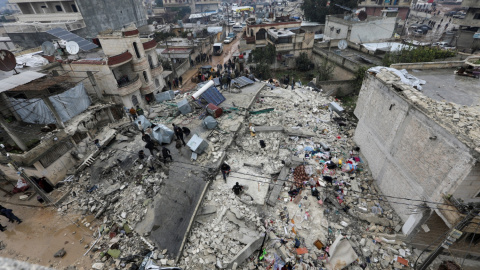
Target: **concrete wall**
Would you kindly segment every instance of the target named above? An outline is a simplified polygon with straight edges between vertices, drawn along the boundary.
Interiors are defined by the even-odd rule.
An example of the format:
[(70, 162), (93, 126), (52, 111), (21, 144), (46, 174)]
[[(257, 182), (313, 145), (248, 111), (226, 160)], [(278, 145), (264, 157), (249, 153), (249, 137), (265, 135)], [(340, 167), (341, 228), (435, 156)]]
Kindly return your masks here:
[(347, 39), (349, 29), (349, 25), (343, 23), (330, 20), (329, 16), (327, 16), (327, 20), (325, 24), (324, 35), (326, 37), (328, 37), (328, 39)]
[[(360, 119), (355, 132), (354, 140), (361, 147), (361, 152), (368, 162), (372, 174), (383, 194), (391, 196), (440, 202), (442, 201), (442, 194), (453, 194), (458, 187), (463, 187), (463, 181), (470, 173), (475, 161), (466, 146), (457, 139), (455, 135), (445, 129), (426, 115), (411, 103), (402, 98), (397, 92), (373, 75), (367, 75), (362, 87), (354, 114)], [(392, 206), (404, 221), (408, 218), (410, 210), (408, 205), (392, 203)], [(411, 201), (388, 199), (393, 202), (412, 203)], [(438, 205), (429, 205), (433, 208)], [(458, 192), (462, 192), (460, 188)]]
[(386, 18), (369, 22), (363, 23), (357, 23), (352, 25), (351, 32), (348, 38), (349, 41), (356, 43), (362, 43), (375, 42), (390, 39), (393, 35), (396, 23), (396, 17), (386, 17)]
[(335, 53), (334, 51), (329, 51), (324, 49), (320, 47), (315, 44), (313, 48), (313, 53), (318, 55), (336, 64), (349, 71), (354, 72), (359, 69), (362, 65), (359, 63), (353, 61)]
[(390, 67), (400, 70), (403, 69), (439, 69), (456, 67), (460, 66), (464, 64), (464, 61), (442, 61), (440, 62), (428, 62), (410, 63), (406, 63), (392, 64)]
[(354, 80), (332, 80), (328, 81), (319, 81), (317, 82), (317, 86), (322, 89), (324, 93), (327, 93), (328, 95), (342, 97), (350, 94), (354, 91), (353, 90), (352, 84)]
[(122, 27), (131, 23), (135, 23), (137, 27), (142, 26), (147, 24), (147, 18), (146, 11), (141, 1), (137, 0), (117, 0), (113, 1), (105, 0), (76, 0), (79, 9), (82, 14), (86, 24), (85, 36), (88, 38), (95, 38), (98, 34), (98, 33), (107, 29), (121, 29)]

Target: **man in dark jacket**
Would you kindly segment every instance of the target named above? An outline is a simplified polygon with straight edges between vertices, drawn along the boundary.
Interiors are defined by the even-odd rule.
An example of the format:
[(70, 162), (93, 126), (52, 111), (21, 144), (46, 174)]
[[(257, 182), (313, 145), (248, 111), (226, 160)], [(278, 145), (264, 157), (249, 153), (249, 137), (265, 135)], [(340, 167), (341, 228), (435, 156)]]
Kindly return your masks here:
[(176, 124), (172, 124), (174, 128), (174, 132), (176, 136), (176, 138), (181, 140), (184, 146), (186, 145), (186, 144), (183, 138), (183, 132), (182, 128), (179, 128), (181, 127), (174, 125)]
[(162, 153), (164, 162), (166, 162), (167, 158), (170, 158), (171, 161), (173, 161), (173, 159), (170, 153), (170, 150), (168, 148), (164, 147), (162, 147)]
[(239, 184), (237, 181), (235, 185), (234, 185), (232, 189), (233, 191), (236, 195), (240, 195), (240, 193), (243, 189), (243, 186), (239, 185)]
[(231, 170), (230, 166), (228, 164), (224, 163), (223, 163), (220, 168), (224, 179), (226, 182), (226, 178), (229, 174)]
[(17, 220), (18, 224), (22, 223), (22, 220), (18, 218), (18, 217), (14, 215), (11, 209), (7, 209), (4, 207), (0, 205), (0, 214), (8, 218), (10, 223), (11, 221), (12, 223)]
[(145, 146), (145, 148), (149, 149), (149, 150), (152, 156), (153, 155), (154, 155), (153, 151), (154, 149), (158, 151), (159, 151), (158, 148), (157, 149), (153, 141), (151, 140), (147, 142)]

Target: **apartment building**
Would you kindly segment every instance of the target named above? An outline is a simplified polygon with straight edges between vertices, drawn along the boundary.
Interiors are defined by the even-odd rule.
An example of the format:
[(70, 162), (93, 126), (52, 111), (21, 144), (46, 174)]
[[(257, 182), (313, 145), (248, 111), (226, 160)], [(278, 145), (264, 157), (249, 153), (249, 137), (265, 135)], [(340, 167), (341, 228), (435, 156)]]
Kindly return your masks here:
[(459, 29), (457, 37), (457, 41), (456, 46), (461, 49), (468, 49), (473, 48), (480, 49), (480, 1), (476, 0), (464, 0), (460, 6), (467, 8), (466, 14), (464, 18), (453, 18), (453, 24), (459, 25)]
[(164, 0), (164, 7), (168, 8), (177, 7), (190, 7), (192, 13), (197, 13), (206, 11), (217, 10), (221, 1), (215, 0)]
[(367, 15), (372, 16), (382, 16), (386, 12), (390, 16), (398, 17), (402, 20), (406, 19), (408, 15), (412, 1), (413, 0), (359, 0), (358, 5), (359, 8), (365, 8)]
[(85, 38), (94, 38), (98, 33), (107, 29), (118, 29), (131, 23), (141, 26), (147, 24), (147, 16), (143, 2), (140, 0), (122, 0), (108, 1), (86, 0), (47, 0), (43, 1), (29, 0), (8, 0), (12, 4), (17, 4), (22, 14), (15, 14), (16, 22), (3, 24), (8, 35), (16, 45), (25, 48), (30, 48), (40, 46), (43, 42), (52, 38), (46, 31), (59, 27), (65, 29)]

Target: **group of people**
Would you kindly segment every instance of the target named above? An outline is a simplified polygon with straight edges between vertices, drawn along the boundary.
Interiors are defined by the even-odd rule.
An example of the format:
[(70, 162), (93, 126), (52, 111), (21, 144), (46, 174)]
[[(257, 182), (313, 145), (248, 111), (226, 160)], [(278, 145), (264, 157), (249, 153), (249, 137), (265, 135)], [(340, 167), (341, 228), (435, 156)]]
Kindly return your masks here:
[(128, 110), (128, 113), (132, 120), (132, 121), (136, 120), (138, 116), (143, 115), (144, 115), (144, 113), (143, 109), (138, 106), (140, 105), (137, 105), (136, 108), (132, 107)]
[(168, 89), (171, 90), (172, 90), (172, 83), (174, 88), (178, 88), (183, 85), (183, 77), (181, 76), (177, 77), (176, 77), (170, 81), (171, 80), (167, 80)]
[[(15, 221), (19, 224), (22, 223), (22, 220), (15, 215), (13, 213), (12, 209), (8, 209), (0, 205), (0, 215), (1, 215), (7, 218), (9, 222), (14, 223)], [(4, 226), (0, 224), (0, 231), (2, 231), (2, 232), (6, 230), (6, 226)]]
[[(211, 62), (212, 60), (212, 56), (211, 54), (207, 55), (206, 53), (202, 53), (198, 55), (195, 58), (195, 64), (199, 64), (205, 62)], [(193, 66), (193, 63), (191, 63), (192, 65), (190, 66)]]
[[(154, 157), (155, 154), (154, 151), (161, 152), (162, 154), (163, 161), (165, 164), (169, 158), (171, 162), (173, 159), (170, 150), (166, 146), (162, 146), (161, 150), (157, 148), (157, 147), (151, 136), (144, 131), (143, 128), (140, 128), (141, 124), (139, 124), (140, 132), (141, 130), (142, 135), (141, 139), (146, 143), (144, 148), (148, 149), (151, 155), (147, 158), (145, 154), (144, 150), (139, 150), (138, 155), (140, 160), (145, 160), (150, 172), (155, 171), (154, 164), (155, 166), (156, 161)], [(182, 127), (172, 124), (174, 133), (176, 137), (176, 142), (175, 146), (179, 152), (182, 146), (187, 146), (183, 136), (187, 137), (192, 132), (186, 127)]]

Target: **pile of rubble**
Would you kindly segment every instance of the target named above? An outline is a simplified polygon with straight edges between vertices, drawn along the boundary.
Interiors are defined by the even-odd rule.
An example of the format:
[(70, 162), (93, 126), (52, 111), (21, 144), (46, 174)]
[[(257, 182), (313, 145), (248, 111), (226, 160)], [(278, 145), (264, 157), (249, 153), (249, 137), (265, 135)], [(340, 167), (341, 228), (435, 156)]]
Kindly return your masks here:
[[(205, 269), (222, 268), (255, 269), (256, 264), (264, 268), (288, 264), (302, 265), (304, 269), (316, 269), (324, 266), (328, 269), (338, 269), (350, 265), (351, 269), (382, 269), (401, 268), (407, 266), (411, 260), (411, 251), (396, 234), (401, 228), (400, 219), (375, 187), (367, 166), (358, 154), (358, 149), (352, 140), (355, 124), (347, 115), (337, 115), (327, 108), (334, 98), (324, 96), (308, 87), (297, 87), (293, 91), (279, 88), (263, 90), (257, 100), (232, 146), (227, 150), (226, 161), (231, 167), (232, 171), (225, 182), (220, 174), (211, 185), (205, 197), (179, 263), (186, 269)], [(239, 197), (231, 191), (237, 181), (245, 188)], [(255, 134), (249, 127), (250, 123), (254, 125)], [(261, 249), (261, 254), (255, 251)]]
[(399, 92), (406, 98), (411, 101), (423, 111), (438, 123), (447, 129), (452, 130), (454, 134), (461, 134), (465, 135), (457, 137), (478, 152), (480, 152), (480, 148), (478, 148), (480, 141), (480, 125), (478, 120), (480, 119), (480, 108), (477, 106), (471, 106), (461, 105), (450, 102), (438, 101), (428, 97), (408, 84), (402, 83), (400, 79), (396, 74), (385, 69), (382, 69), (376, 76), (382, 80), (390, 84), (396, 84), (394, 85), (403, 91)]
[[(117, 139), (123, 147), (119, 150), (114, 149), (101, 152), (94, 166), (83, 171), (72, 182), (69, 199), (59, 207), (60, 214), (81, 214), (85, 218), (75, 221), (90, 230), (96, 240), (84, 247), (97, 262), (91, 267), (95, 269), (111, 269), (115, 267), (127, 266), (133, 263), (137, 264), (139, 257), (146, 255), (147, 251), (155, 250), (155, 245), (146, 239), (149, 233), (138, 234), (137, 230), (138, 224), (144, 220), (147, 213), (153, 215), (153, 202), (163, 182), (167, 178), (168, 168), (159, 163), (160, 169), (154, 173), (150, 172), (143, 163), (135, 159), (129, 159), (119, 160), (127, 155), (134, 144), (142, 142), (138, 131), (132, 130), (131, 124), (119, 130)], [(167, 250), (154, 252), (153, 258), (158, 259), (159, 264), (172, 266), (175, 262), (166, 256)], [(67, 184), (67, 189), (71, 186)]]

